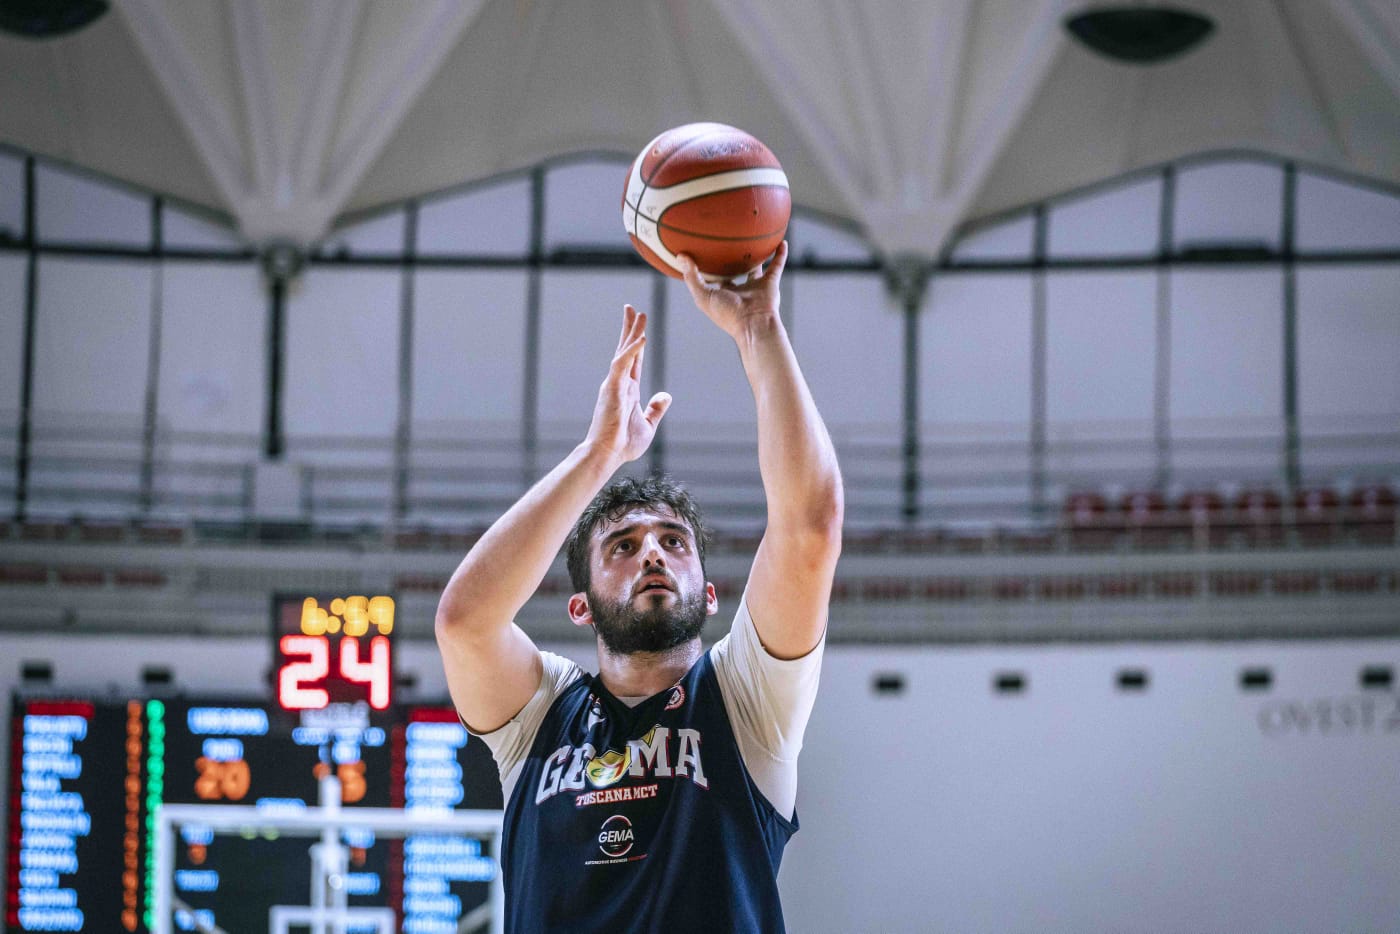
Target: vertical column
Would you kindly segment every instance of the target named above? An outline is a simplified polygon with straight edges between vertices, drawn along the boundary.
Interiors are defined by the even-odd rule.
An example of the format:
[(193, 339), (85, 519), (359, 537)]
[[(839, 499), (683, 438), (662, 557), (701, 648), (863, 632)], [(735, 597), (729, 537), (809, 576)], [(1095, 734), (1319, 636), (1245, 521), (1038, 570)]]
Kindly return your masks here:
[(904, 322), (902, 461), (902, 479), (901, 518), (907, 525), (915, 522), (920, 518), (921, 458), (919, 414), (919, 318), (932, 267), (931, 261), (917, 254), (901, 254), (890, 259), (884, 270), (886, 288), (898, 303)]
[(285, 308), (288, 287), (304, 267), (305, 257), (298, 245), (284, 241), (277, 241), (266, 245), (260, 255), (261, 264), (269, 285), (269, 313), (267, 335), (268, 363), (268, 384), (264, 442), (264, 458), (270, 461), (280, 461), (285, 451), (285, 440), (283, 420), (283, 388), (285, 368)]
[(538, 477), (538, 396), (540, 345), (540, 330), (544, 224), (544, 168), (538, 167), (531, 173), (531, 214), (529, 270), (527, 283), (523, 407), (521, 426), (524, 457), (522, 487), (527, 489)]
[(1174, 241), (1175, 167), (1167, 166), (1163, 172), (1159, 220), (1159, 240), (1157, 266), (1155, 324), (1154, 401), (1155, 487), (1160, 491), (1165, 491), (1171, 479), (1170, 401), (1171, 333), (1171, 259)]
[(25, 309), (16, 468), (15, 519), (22, 522), (27, 514), (28, 484), (31, 450), (33, 375), (35, 350), (35, 336), (38, 292), (37, 263), (38, 255), (36, 225), (36, 207), (35, 158), (31, 155), (25, 159), (25, 226), (24, 239), (27, 255), (25, 297)]
[[(652, 275), (652, 293), (649, 325), (652, 346), (656, 348), (652, 366), (653, 384), (658, 390), (666, 388), (667, 369), (666, 364), (669, 349), (666, 339), (668, 279), (660, 275)], [(663, 419), (649, 450), (650, 472), (654, 475), (665, 474), (667, 425)]]
[(1042, 204), (1035, 207), (1032, 267), (1031, 418), (1029, 446), (1031, 507), (1033, 516), (1038, 519), (1043, 518), (1047, 510), (1045, 499), (1046, 484), (1047, 416), (1046, 393), (1047, 367), (1047, 325), (1046, 264), (1048, 233), (1048, 218), (1046, 207)]
[(1295, 239), (1296, 229), (1297, 172), (1295, 163), (1287, 162), (1284, 167), (1282, 234), (1283, 304), (1283, 361), (1284, 377), (1283, 396), (1285, 436), (1282, 467), (1286, 484), (1291, 494), (1300, 484), (1300, 436), (1298, 412), (1296, 265)]
[(152, 234), (150, 250), (152, 258), (151, 277), (151, 310), (147, 377), (143, 413), (143, 427), (139, 501), (141, 513), (148, 513), (154, 506), (154, 466), (158, 413), (158, 395), (163, 319), (163, 198), (154, 197), (151, 204)]
[(394, 495), (392, 519), (397, 525), (408, 511), (408, 493), (411, 464), (410, 451), (411, 439), (413, 372), (413, 348), (415, 317), (416, 253), (419, 209), (417, 201), (407, 203), (404, 230), (404, 254), (401, 275), (401, 300), (400, 313), (398, 403), (394, 456)]

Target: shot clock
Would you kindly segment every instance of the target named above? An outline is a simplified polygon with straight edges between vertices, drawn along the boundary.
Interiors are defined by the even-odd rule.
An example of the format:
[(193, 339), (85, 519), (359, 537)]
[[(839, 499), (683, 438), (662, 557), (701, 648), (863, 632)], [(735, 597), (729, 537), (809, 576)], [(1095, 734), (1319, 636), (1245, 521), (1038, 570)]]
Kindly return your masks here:
[(392, 702), (395, 602), (391, 596), (383, 595), (315, 596), (278, 596), (274, 601), (273, 626), (274, 688), (277, 702), (284, 711), (295, 712), (324, 709), (331, 704), (367, 702), (374, 711), (386, 711)]

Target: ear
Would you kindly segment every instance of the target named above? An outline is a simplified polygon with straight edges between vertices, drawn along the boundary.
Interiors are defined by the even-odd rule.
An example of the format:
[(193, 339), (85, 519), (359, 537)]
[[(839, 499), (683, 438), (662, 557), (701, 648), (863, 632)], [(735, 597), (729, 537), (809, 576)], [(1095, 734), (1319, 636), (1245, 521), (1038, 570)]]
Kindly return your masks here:
[(568, 601), (568, 610), (571, 621), (576, 626), (586, 627), (594, 624), (586, 593), (579, 592), (572, 595)]
[(719, 606), (716, 591), (712, 582), (706, 582), (705, 588), (706, 602), (706, 615), (709, 616), (715, 615), (719, 610)]

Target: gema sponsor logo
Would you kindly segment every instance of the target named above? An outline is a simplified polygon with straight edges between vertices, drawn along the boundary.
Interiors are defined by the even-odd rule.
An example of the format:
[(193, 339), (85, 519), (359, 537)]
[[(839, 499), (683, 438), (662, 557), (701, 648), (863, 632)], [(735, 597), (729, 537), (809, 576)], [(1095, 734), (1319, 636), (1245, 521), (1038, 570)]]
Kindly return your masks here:
[(607, 856), (616, 858), (626, 855), (632, 848), (635, 842), (635, 837), (630, 819), (622, 815), (614, 815), (603, 823), (598, 836), (599, 849)]

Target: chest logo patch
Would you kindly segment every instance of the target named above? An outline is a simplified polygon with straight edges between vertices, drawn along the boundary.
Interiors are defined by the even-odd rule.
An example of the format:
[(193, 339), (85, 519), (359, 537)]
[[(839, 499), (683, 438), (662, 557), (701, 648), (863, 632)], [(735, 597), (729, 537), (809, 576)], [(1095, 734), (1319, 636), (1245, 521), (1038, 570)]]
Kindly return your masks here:
[(676, 709), (683, 705), (686, 696), (684, 688), (680, 684), (676, 684), (672, 689), (664, 709), (668, 711)]
[(627, 772), (630, 758), (628, 751), (608, 750), (603, 755), (590, 759), (585, 766), (585, 773), (590, 784), (595, 788), (604, 788), (616, 783)]
[(604, 855), (614, 858), (625, 856), (633, 847), (635, 839), (631, 821), (625, 815), (614, 815), (603, 823), (598, 836), (599, 849)]

